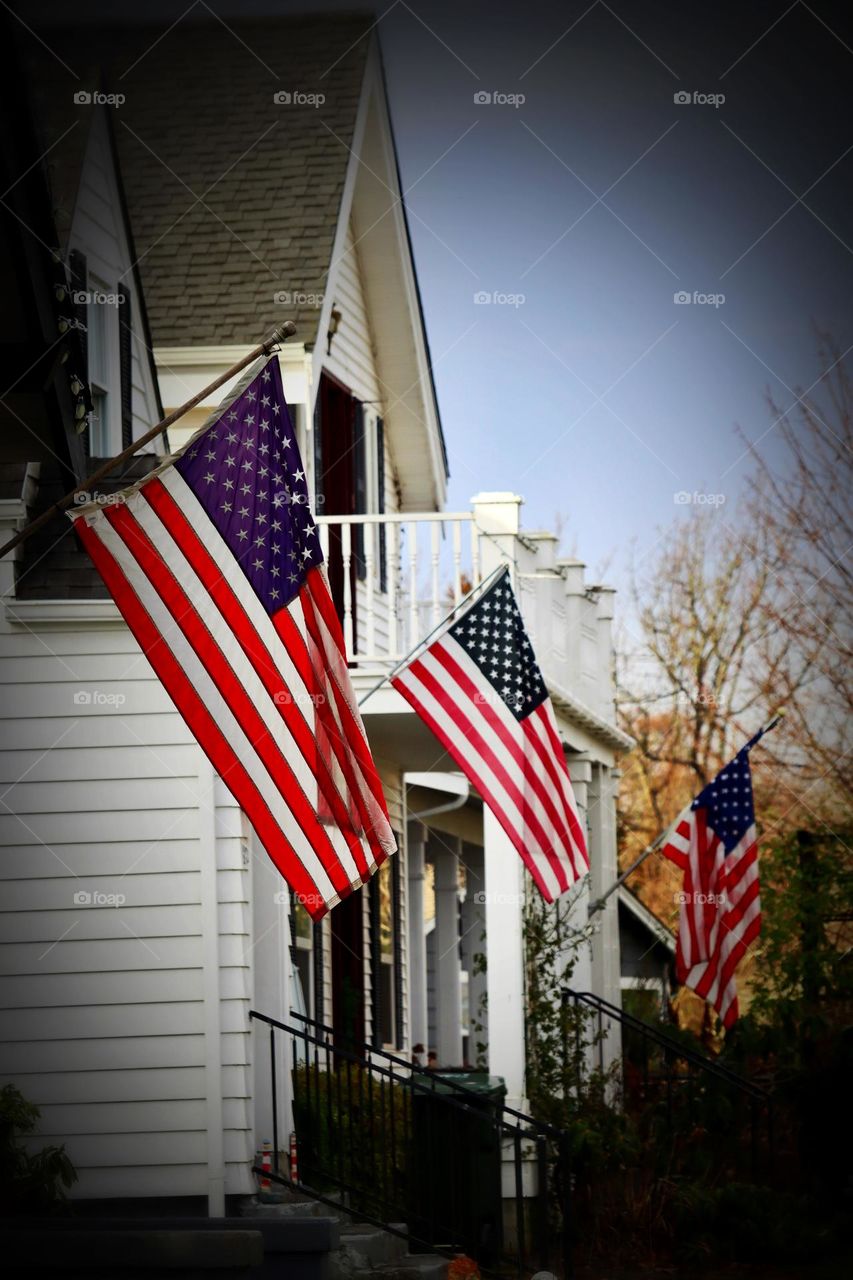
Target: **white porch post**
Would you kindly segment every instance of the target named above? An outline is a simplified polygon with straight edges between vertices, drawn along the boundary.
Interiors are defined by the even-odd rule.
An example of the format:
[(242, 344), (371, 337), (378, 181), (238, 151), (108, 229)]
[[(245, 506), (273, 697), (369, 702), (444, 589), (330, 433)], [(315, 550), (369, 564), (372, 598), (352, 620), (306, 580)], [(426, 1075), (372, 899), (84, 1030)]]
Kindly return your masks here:
[[(486, 978), (483, 972), (474, 972), (477, 954), (485, 954), (487, 944), (484, 938), (486, 926), (485, 860), (483, 847), (466, 843), (463, 846), (463, 859), (466, 871), (466, 896), (462, 908), (462, 962), (469, 975), (468, 986), (469, 1010), (469, 1057), (472, 1062), (477, 1061), (477, 1043), (488, 1043), (488, 1013), (486, 995)], [(478, 1023), (481, 1029), (475, 1028)]]
[[(590, 891), (593, 900), (597, 899), (611, 886), (618, 875), (618, 866), (615, 824), (614, 783), (609, 766), (599, 762), (593, 762), (589, 793)], [(597, 929), (592, 940), (592, 989), (596, 994), (618, 1006), (621, 1002), (620, 959), (618, 913), (618, 895), (614, 892), (596, 916)], [(610, 1028), (604, 1048), (604, 1059), (607, 1064), (621, 1053), (619, 1026), (614, 1023)]]
[(459, 1065), (462, 1059), (459, 915), (459, 884), (458, 877), (460, 840), (456, 837), (442, 835), (439, 839), (432, 837), (429, 843), (435, 866), (435, 898), (436, 922), (435, 927), (436, 1021), (437, 1043), (435, 1047), (440, 1067)]
[(520, 526), (520, 510), (523, 498), (508, 491), (476, 494), (471, 500), (476, 527), (482, 535), (479, 540), (480, 564), (484, 578), (502, 563), (509, 563), (511, 569), (514, 563), (516, 550), (516, 539)]
[(412, 821), (408, 824), (407, 839), (408, 867), (407, 885), (408, 889), (408, 921), (409, 925), (408, 948), (409, 970), (410, 1036), (412, 1046), (419, 1043), (428, 1046), (427, 964), (424, 906), (425, 854), (426, 829), (421, 823)]
[(502, 1076), (506, 1083), (508, 1105), (519, 1107), (524, 1098), (525, 1062), (525, 1010), (523, 932), (523, 865), (515, 848), (490, 810), (484, 807), (484, 839), (486, 894), (487, 972), (489, 1030), (488, 1066), (491, 1074)]

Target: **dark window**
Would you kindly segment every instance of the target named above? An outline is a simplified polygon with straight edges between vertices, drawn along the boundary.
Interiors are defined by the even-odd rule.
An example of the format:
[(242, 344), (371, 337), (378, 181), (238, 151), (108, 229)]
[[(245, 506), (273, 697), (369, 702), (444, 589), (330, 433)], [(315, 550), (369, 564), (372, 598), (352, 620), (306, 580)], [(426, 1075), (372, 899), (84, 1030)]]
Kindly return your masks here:
[[(73, 299), (75, 295), (85, 294), (88, 288), (88, 273), (86, 256), (78, 250), (72, 250), (67, 258)], [(88, 310), (86, 302), (81, 300), (74, 303), (74, 316), (82, 327), (79, 331), (80, 346), (82, 361), (82, 375), (89, 383), (90, 377), (88, 362), (87, 321)], [(88, 422), (85, 429), (81, 434), (85, 454), (90, 455), (90, 432)]]
[(316, 1021), (322, 1023), (324, 1019), (324, 960), (323, 929), (322, 922), (314, 922), (313, 930), (313, 1016)]
[(123, 449), (132, 443), (132, 322), (132, 305), (130, 289), (123, 283), (120, 290), (122, 300), (118, 307), (119, 338), (120, 388), (122, 442)]
[(372, 1043), (374, 1048), (381, 1048), (385, 1041), (383, 1021), (381, 969), (381, 941), (380, 937), (381, 915), (379, 872), (375, 873), (370, 880), (368, 888), (369, 896), (371, 986), (372, 992)]
[[(395, 1032), (395, 1044), (399, 1047), (403, 1045), (404, 1035), (402, 925), (401, 861), (398, 855), (391, 858), (391, 887), (393, 930), (392, 946), (393, 954), (393, 973)], [(398, 835), (397, 840), (399, 849), (403, 839)]]
[[(353, 401), (353, 468), (354, 490), (354, 514), (363, 514), (367, 513), (367, 454), (365, 428), (365, 417), (362, 403)], [(356, 574), (359, 580), (365, 580), (367, 571), (365, 556), (365, 527), (359, 524), (353, 527), (352, 551)]]

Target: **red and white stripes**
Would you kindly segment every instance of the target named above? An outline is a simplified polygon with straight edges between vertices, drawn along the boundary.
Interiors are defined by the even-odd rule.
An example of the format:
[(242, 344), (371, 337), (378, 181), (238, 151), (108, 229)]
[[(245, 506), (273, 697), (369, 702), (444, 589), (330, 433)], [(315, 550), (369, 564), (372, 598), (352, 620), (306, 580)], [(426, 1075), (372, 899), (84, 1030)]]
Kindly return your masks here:
[(588, 868), (586, 843), (577, 811), (550, 701), (545, 701), (521, 721), (515, 717), (460, 644), (447, 631), (392, 679), (392, 683), (433, 731), (483, 797), (514, 844), (547, 902), (565, 892)]
[(315, 919), (361, 884), (395, 848), (382, 791), (349, 682), (341, 637), (323, 568), (310, 569), (299, 595), (285, 608), (270, 616), (189, 486), (174, 468), (166, 468), (132, 491), (122, 503), (74, 513), (75, 526), (147, 658), (212, 763), (249, 818), (276, 865)]

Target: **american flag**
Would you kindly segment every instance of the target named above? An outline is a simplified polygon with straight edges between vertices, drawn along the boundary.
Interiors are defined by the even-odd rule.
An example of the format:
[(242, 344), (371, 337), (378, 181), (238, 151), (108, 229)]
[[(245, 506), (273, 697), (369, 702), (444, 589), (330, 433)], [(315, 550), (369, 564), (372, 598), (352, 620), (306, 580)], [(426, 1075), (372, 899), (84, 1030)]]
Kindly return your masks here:
[(683, 811), (662, 848), (663, 853), (683, 870), (676, 966), (678, 980), (710, 1003), (717, 1011), (726, 1029), (739, 1017), (735, 973), (736, 967), (761, 930), (757, 845), (749, 753), (761, 734), (752, 739)]
[(363, 883), (395, 848), (381, 784), (369, 749), (348, 674), (342, 633), (329, 591), (318, 534), (309, 510), (306, 480), (283, 393), (276, 357), (250, 370), (227, 405), (176, 456), (107, 506), (92, 504), (70, 513), (83, 543), (145, 655), (198, 742), (245, 813), (274, 863), (315, 920)]
[(392, 676), (391, 682), (428, 725), (479, 792), (515, 846), (546, 901), (551, 902), (569, 888), (588, 868), (586, 841), (577, 810), (551, 703), (505, 569), (478, 598), (475, 594), (437, 638)]

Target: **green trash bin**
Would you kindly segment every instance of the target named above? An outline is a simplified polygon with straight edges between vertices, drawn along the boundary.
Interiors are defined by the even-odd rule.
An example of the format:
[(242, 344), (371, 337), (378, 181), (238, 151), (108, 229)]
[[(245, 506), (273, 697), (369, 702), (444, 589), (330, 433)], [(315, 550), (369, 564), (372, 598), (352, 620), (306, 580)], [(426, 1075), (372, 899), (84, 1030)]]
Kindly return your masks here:
[[(412, 1100), (412, 1184), (419, 1213), (418, 1235), (430, 1244), (457, 1248), (485, 1265), (498, 1259), (502, 1247), (501, 1140), (499, 1109), (506, 1097), (505, 1080), (476, 1070), (413, 1074), (415, 1087)], [(455, 1084), (465, 1086), (465, 1092), (453, 1088)]]

